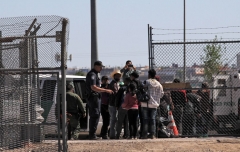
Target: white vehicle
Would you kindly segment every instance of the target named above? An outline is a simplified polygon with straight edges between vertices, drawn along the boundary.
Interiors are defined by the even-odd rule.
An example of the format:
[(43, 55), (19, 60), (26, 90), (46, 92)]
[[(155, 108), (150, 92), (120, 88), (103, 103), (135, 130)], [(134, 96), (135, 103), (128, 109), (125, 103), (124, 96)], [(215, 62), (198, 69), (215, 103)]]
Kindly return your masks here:
[[(43, 133), (50, 136), (52, 135), (56, 135), (57, 133), (57, 127), (56, 110), (56, 106), (57, 100), (60, 100), (61, 92), (61, 75), (58, 82), (57, 77), (52, 75), (41, 75), (40, 78), (40, 82), (41, 96), (42, 94), (41, 101), (41, 106), (44, 110), (43, 114), (41, 115), (44, 117), (43, 128)], [(84, 76), (68, 75), (66, 75), (66, 84), (70, 82), (73, 82), (75, 91), (75, 93), (79, 95), (83, 101), (86, 109), (87, 115), (85, 118), (80, 118), (81, 135), (82, 134), (88, 134), (89, 128), (89, 121), (88, 108), (86, 108), (86, 92), (85, 94), (86, 86), (86, 77)], [(101, 130), (102, 125), (102, 121), (101, 116), (99, 122), (98, 127), (96, 132), (98, 136), (99, 135)]]
[(236, 71), (233, 72), (231, 72), (224, 74), (220, 74), (213, 76), (213, 87), (217, 89), (211, 89), (211, 97), (213, 101), (213, 113), (215, 120), (218, 124), (217, 131), (220, 133), (228, 132), (232, 132), (240, 129), (240, 124), (239, 120), (240, 116), (240, 88), (236, 88), (240, 86), (240, 74)]

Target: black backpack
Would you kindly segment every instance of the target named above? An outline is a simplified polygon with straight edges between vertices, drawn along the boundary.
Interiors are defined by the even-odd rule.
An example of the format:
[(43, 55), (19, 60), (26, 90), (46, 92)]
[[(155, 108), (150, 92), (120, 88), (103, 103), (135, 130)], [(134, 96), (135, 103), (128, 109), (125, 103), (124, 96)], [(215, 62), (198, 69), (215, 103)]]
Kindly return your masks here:
[(133, 80), (133, 82), (131, 83), (135, 84), (136, 88), (137, 88), (136, 91), (137, 98), (139, 102), (148, 102), (150, 99), (150, 97), (147, 92), (144, 88), (140, 81), (138, 80)]

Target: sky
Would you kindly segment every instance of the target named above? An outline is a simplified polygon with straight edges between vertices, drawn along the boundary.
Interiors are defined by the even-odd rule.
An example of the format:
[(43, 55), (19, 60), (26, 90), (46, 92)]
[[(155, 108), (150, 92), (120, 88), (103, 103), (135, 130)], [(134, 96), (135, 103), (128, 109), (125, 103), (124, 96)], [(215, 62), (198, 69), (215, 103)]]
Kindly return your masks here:
[[(165, 35), (154, 35), (152, 40), (159, 41), (174, 40), (181, 41), (183, 38), (183, 0), (97, 0), (97, 25), (98, 47), (99, 59), (107, 66), (124, 66), (127, 60), (131, 60), (134, 65), (140, 66), (148, 65), (148, 35), (147, 26), (148, 24), (154, 28), (159, 28), (152, 31), (155, 34), (167, 34)], [(68, 67), (80, 67), (78, 68), (90, 67), (91, 56), (90, 55), (91, 50), (90, 9), (90, 0), (15, 0), (6, 0), (1, 3), (0, 18), (24, 16), (56, 15), (68, 18), (70, 21), (70, 30), (68, 50), (68, 54), (72, 54), (72, 62), (68, 61)], [(216, 36), (213, 34), (187, 34), (190, 33), (201, 33), (236, 32), (227, 34), (217, 34), (218, 37), (225, 38), (239, 38), (240, 27), (230, 27), (233, 26), (240, 26), (240, 0), (186, 0), (186, 29), (228, 27), (210, 30), (188, 30), (186, 36), (186, 40), (197, 39), (212, 39)], [(159, 30), (161, 29), (181, 29), (179, 30)]]

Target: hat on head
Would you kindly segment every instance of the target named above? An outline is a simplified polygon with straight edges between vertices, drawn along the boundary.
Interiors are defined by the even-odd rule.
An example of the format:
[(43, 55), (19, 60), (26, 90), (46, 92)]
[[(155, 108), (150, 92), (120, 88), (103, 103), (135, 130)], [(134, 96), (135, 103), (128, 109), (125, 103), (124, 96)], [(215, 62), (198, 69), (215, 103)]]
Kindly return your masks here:
[(105, 67), (102, 63), (101, 61), (95, 61), (94, 63), (94, 67), (95, 65)]
[(67, 84), (67, 85), (71, 85), (74, 89), (74, 83), (72, 81)]
[(111, 76), (113, 79), (115, 74), (120, 74), (122, 76), (121, 72), (119, 71), (121, 70), (114, 70), (111, 74)]
[(136, 78), (140, 77), (139, 76), (138, 72), (136, 71), (134, 71), (129, 75), (135, 77)]

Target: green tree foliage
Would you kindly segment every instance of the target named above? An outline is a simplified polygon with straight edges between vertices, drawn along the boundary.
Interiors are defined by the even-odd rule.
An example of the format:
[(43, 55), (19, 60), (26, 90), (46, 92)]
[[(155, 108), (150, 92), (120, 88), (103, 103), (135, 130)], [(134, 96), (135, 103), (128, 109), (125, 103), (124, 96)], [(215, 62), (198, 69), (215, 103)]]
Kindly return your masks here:
[[(201, 59), (203, 61), (204, 65), (204, 74), (206, 79), (210, 82), (212, 79), (212, 77), (213, 75), (218, 73), (223, 64), (222, 60), (222, 56), (225, 51), (225, 48), (221, 48), (223, 47), (219, 44), (217, 43), (211, 43), (213, 44), (208, 44), (204, 49), (205, 56), (202, 56)], [(213, 42), (217, 42), (218, 40), (216, 36), (214, 40), (213, 41)]]
[(75, 75), (82, 76), (86, 76), (86, 74), (80, 70), (79, 71), (75, 73)]

